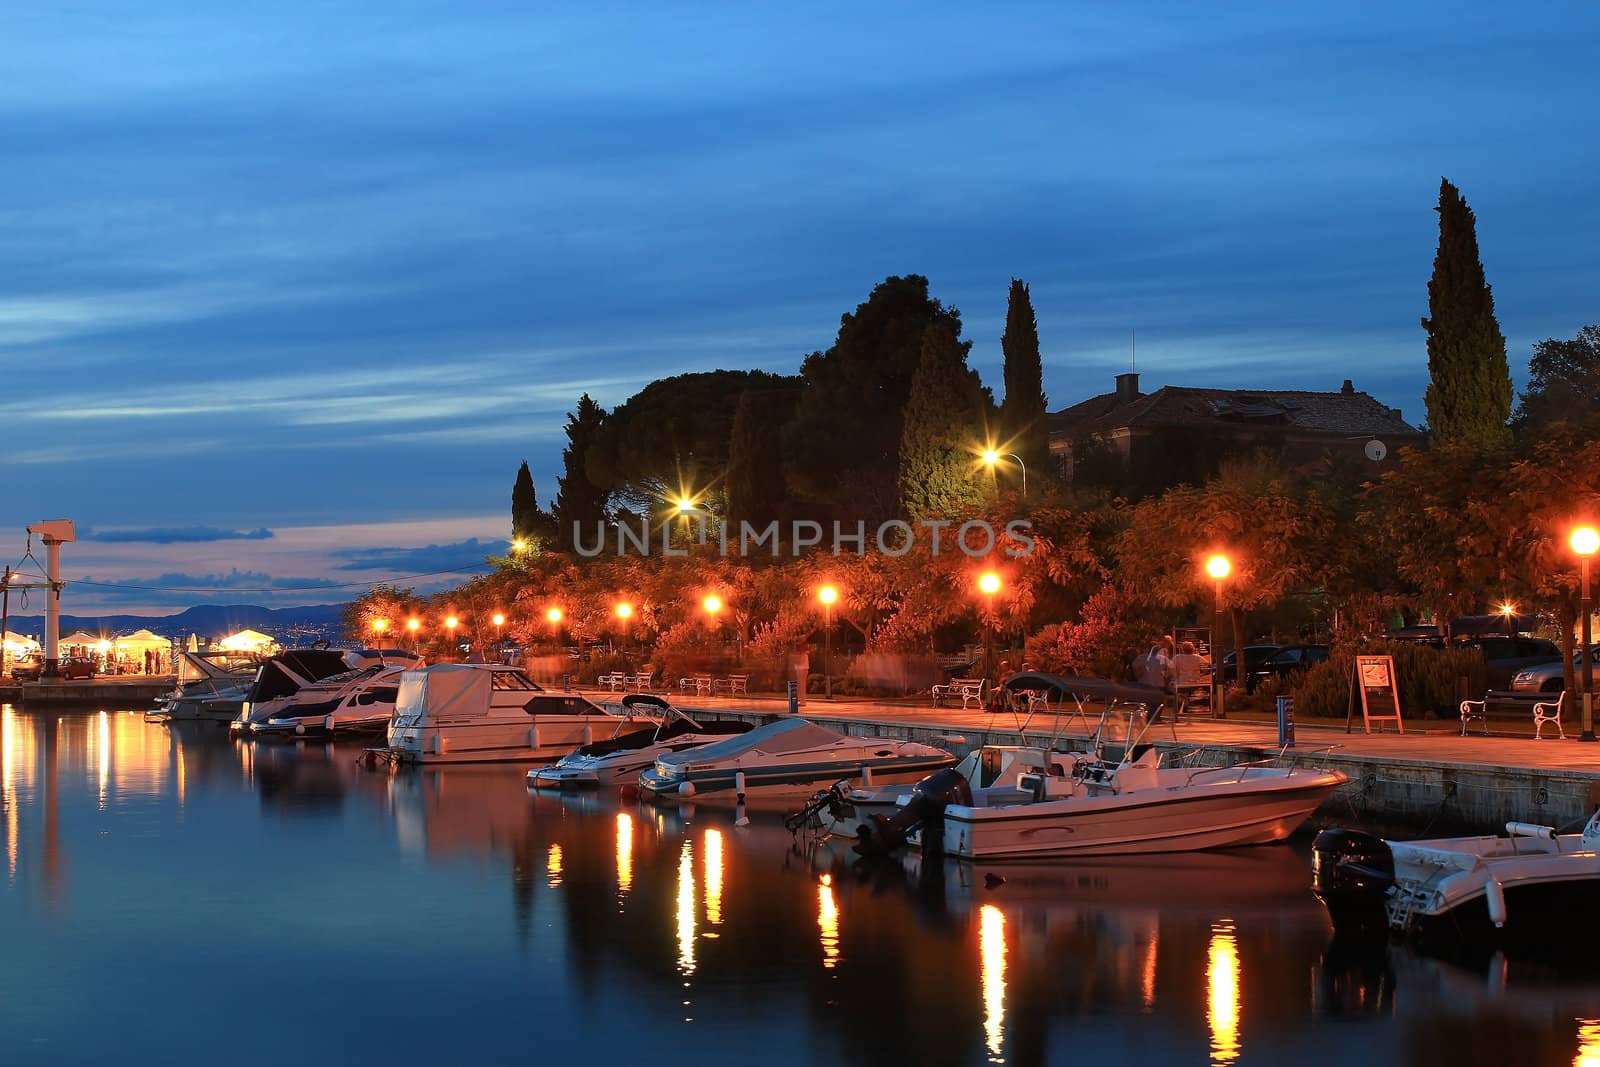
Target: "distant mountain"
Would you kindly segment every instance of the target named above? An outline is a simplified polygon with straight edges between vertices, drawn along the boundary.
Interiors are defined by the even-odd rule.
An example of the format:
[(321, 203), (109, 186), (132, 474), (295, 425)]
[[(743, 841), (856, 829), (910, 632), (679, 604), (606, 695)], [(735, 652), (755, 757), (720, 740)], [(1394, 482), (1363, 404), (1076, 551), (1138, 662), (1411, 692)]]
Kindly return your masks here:
[[(175, 615), (157, 616), (122, 614), (93, 616), (64, 614), (59, 617), (62, 634), (81, 629), (94, 633), (119, 634), (145, 628), (165, 637), (178, 638), (194, 633), (206, 638), (218, 638), (245, 628), (255, 629), (268, 634), (287, 644), (337, 636), (344, 605), (334, 604), (274, 609), (251, 605), (204, 605), (192, 607)], [(11, 615), (5, 625), (12, 631), (40, 637), (44, 629), (44, 615)]]

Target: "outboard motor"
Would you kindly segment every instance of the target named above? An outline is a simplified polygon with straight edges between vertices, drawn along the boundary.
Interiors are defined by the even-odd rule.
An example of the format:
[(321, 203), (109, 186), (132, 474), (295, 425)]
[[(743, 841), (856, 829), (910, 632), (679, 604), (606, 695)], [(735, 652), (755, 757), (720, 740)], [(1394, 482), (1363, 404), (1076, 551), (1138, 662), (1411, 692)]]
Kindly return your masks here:
[(964, 775), (954, 768), (945, 768), (920, 781), (913, 787), (909, 801), (892, 816), (875, 815), (861, 827), (854, 849), (863, 856), (882, 856), (905, 847), (907, 835), (920, 827), (925, 830), (924, 841), (933, 840), (942, 830), (942, 819), (945, 808), (951, 804), (971, 805), (972, 799), (970, 786)]
[(1334, 924), (1336, 938), (1360, 938), (1383, 937), (1387, 934), (1386, 901), (1395, 880), (1393, 853), (1385, 840), (1372, 834), (1348, 829), (1328, 829), (1318, 833), (1312, 844), (1313, 890), (1323, 902)]

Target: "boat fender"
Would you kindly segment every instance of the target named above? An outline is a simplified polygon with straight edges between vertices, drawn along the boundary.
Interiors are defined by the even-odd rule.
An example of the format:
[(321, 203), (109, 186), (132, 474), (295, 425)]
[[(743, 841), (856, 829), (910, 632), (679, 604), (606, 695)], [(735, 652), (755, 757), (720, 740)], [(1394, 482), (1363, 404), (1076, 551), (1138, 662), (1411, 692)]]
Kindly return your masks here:
[(695, 793), (695, 787), (693, 782), (685, 781), (679, 784), (678, 791), (679, 795), (685, 797), (692, 797)]
[(585, 723), (582, 736), (584, 745), (588, 745), (592, 743), (592, 728), (591, 724)]
[(334, 730), (334, 718), (331, 713), (326, 716), (323, 724), (326, 731), (331, 734)]
[(527, 744), (530, 749), (534, 749), (538, 748), (537, 731), (536, 727), (530, 727), (528, 731), (527, 740)]
[(296, 735), (303, 736), (305, 733), (305, 728), (303, 722), (296, 724), (294, 731)]
[(1555, 829), (1544, 825), (1513, 821), (1507, 822), (1505, 828), (1508, 835), (1515, 837), (1529, 837), (1553, 840), (1555, 836)]
[(861, 780), (864, 788), (873, 788), (873, 783), (872, 768), (869, 766), (863, 766), (861, 770)]
[(1497, 929), (1503, 927), (1507, 918), (1507, 908), (1503, 884), (1499, 879), (1490, 878), (1485, 884), (1485, 895), (1489, 919)]
[(735, 787), (737, 804), (735, 826), (747, 826), (749, 821), (744, 809), (746, 789), (746, 779), (743, 771), (736, 771), (735, 776)]
[(440, 733), (436, 732), (432, 735), (431, 742), (431, 746), (432, 754), (436, 756), (442, 755), (443, 751), (443, 739)]

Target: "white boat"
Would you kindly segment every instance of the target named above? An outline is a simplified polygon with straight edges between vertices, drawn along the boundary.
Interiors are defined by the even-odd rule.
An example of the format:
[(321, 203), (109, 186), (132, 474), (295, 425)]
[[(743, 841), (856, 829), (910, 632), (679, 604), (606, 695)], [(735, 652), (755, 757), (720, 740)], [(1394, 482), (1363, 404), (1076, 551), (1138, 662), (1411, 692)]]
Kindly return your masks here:
[(1515, 822), (1506, 824), (1507, 836), (1472, 836), (1400, 842), (1353, 830), (1333, 829), (1320, 832), (1313, 844), (1313, 887), (1326, 906), (1338, 932), (1343, 937), (1408, 935), (1429, 949), (1532, 948), (1548, 953), (1580, 945), (1592, 950), (1597, 939), (1580, 918), (1600, 893), (1600, 814), (1598, 810), (1579, 834), (1560, 834), (1553, 827)]
[[(303, 718), (300, 707), (319, 707), (333, 700), (363, 669), (393, 666), (408, 667), (421, 666), (422, 658), (399, 650), (338, 650), (326, 648), (288, 650), (264, 660), (259, 667), (246, 699), (229, 726), (231, 734), (248, 734), (254, 732), (255, 724), (264, 724), (273, 719)], [(331, 708), (322, 707), (321, 714), (326, 715)]]
[(157, 700), (155, 708), (146, 714), (146, 720), (156, 722), (195, 720), (227, 721), (236, 717), (253, 683), (259, 664), (259, 657), (251, 653), (204, 651), (183, 651), (178, 658), (176, 684), (173, 690)]
[(916, 781), (955, 761), (948, 752), (916, 742), (844, 735), (801, 718), (785, 718), (756, 728), (743, 735), (685, 751), (662, 756), (638, 779), (641, 792), (656, 799), (682, 799), (721, 795), (742, 799), (745, 795), (789, 796), (811, 794), (821, 785), (844, 780), (859, 780), (866, 784)]
[(304, 687), (297, 692), (294, 700), (272, 718), (249, 724), (252, 736), (316, 736), (385, 730), (395, 711), (401, 675), (408, 667), (373, 665), (339, 674)]
[(387, 732), (388, 748), (376, 751), (374, 756), (404, 763), (553, 762), (574, 748), (614, 734), (621, 721), (598, 704), (579, 694), (545, 691), (519, 668), (496, 664), (439, 664), (402, 673), (395, 713)]
[(622, 698), (622, 714), (629, 720), (639, 717), (655, 719), (648, 726), (580, 747), (550, 766), (531, 769), (526, 778), (534, 788), (569, 789), (627, 786), (636, 784), (640, 773), (654, 764), (659, 757), (708, 744), (750, 731), (753, 724), (741, 721), (697, 721), (662, 698), (649, 694), (630, 694)]

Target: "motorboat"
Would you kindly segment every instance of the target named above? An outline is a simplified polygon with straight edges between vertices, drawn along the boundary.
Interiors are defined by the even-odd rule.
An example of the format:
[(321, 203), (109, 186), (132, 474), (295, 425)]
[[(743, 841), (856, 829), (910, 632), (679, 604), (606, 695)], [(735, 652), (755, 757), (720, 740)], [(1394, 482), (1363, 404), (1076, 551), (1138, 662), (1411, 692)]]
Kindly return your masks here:
[[(424, 663), (420, 657), (399, 650), (310, 648), (289, 650), (262, 661), (243, 705), (228, 727), (233, 734), (252, 734), (255, 724), (264, 724), (273, 719), (302, 718), (296, 708), (326, 705), (365, 669), (395, 666), (414, 667)], [(322, 706), (320, 715), (325, 715), (332, 709)]]
[(623, 721), (582, 694), (547, 691), (529, 678), (520, 668), (497, 664), (449, 664), (405, 670), (401, 675), (396, 708), (387, 733), (387, 749), (373, 750), (371, 758), (404, 763), (436, 764), (486, 762), (550, 763), (597, 737), (612, 737)]
[(661, 756), (638, 778), (641, 791), (649, 797), (666, 800), (724, 795), (741, 799), (748, 794), (772, 796), (812, 794), (820, 785), (846, 780), (867, 784), (915, 781), (955, 762), (951, 753), (917, 742), (845, 735), (801, 718), (783, 718), (732, 738)]
[(1324, 829), (1313, 842), (1313, 888), (1326, 905), (1339, 936), (1353, 938), (1407, 936), (1429, 950), (1526, 949), (1554, 952), (1581, 944), (1593, 948), (1596, 938), (1583, 922), (1576, 922), (1600, 890), (1600, 814), (1598, 810), (1579, 833), (1564, 834), (1549, 826), (1517, 822), (1506, 823), (1506, 834), (1396, 841), (1352, 829)]
[(250, 731), (253, 736), (315, 736), (384, 731), (392, 717), (396, 706), (400, 677), (407, 667), (375, 664), (339, 674), (304, 687), (297, 692), (296, 698), (276, 715), (262, 722), (251, 722)]
[(229, 721), (237, 716), (253, 682), (259, 665), (259, 657), (252, 653), (209, 651), (182, 651), (176, 665), (177, 680), (174, 689), (157, 700), (156, 705), (145, 717), (152, 722), (198, 720)]
[(535, 788), (570, 789), (635, 785), (641, 772), (654, 764), (659, 757), (697, 747), (750, 731), (753, 724), (742, 721), (698, 721), (659, 697), (651, 694), (630, 694), (622, 698), (621, 707), (625, 719), (641, 717), (655, 720), (649, 726), (579, 747), (550, 766), (529, 770), (528, 783)]
[[(1088, 752), (1045, 760), (1042, 769), (1021, 771), (1010, 781), (985, 779), (982, 750), (970, 762), (929, 776), (898, 801), (894, 815), (872, 817), (861, 829), (857, 848), (865, 854), (890, 853), (909, 845), (955, 857), (978, 860), (1179, 852), (1282, 841), (1348, 779), (1340, 772), (1298, 766), (1299, 755), (1287, 767), (1275, 765), (1284, 757), (1220, 766), (1199, 765), (1207, 750), (1194, 748), (1181, 762), (1164, 765), (1161, 750), (1143, 741), (1154, 723), (1153, 698), (1141, 708), (1136, 701), (1106, 700)], [(1113, 740), (1119, 743), (1120, 755), (1111, 756)]]

